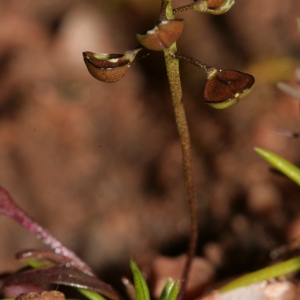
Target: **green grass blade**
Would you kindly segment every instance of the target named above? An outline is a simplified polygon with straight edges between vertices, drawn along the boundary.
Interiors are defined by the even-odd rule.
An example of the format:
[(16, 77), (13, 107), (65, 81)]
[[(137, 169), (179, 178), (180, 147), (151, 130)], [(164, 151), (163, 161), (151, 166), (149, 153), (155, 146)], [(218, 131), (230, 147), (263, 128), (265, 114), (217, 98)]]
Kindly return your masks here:
[(241, 277), (235, 280), (220, 288), (220, 292), (225, 292), (245, 286), (274, 278), (285, 275), (300, 270), (300, 256), (277, 264), (248, 274)]
[(175, 282), (174, 282), (169, 290), (169, 291), (168, 295), (167, 300), (176, 300), (179, 290), (179, 285), (177, 281)]
[(95, 291), (79, 288), (76, 289), (83, 295), (90, 300), (106, 300), (106, 298), (105, 298), (96, 292)]
[(159, 298), (159, 300), (167, 300), (169, 293), (170, 289), (171, 289), (173, 282), (171, 279), (167, 279), (167, 280), (165, 284), (161, 294)]
[(160, 296), (159, 300), (176, 300), (179, 291), (179, 287), (178, 282), (174, 282), (172, 279), (168, 279), (166, 282), (162, 292)]
[(130, 267), (133, 274), (134, 283), (136, 296), (136, 300), (150, 300), (149, 290), (148, 289), (147, 284), (142, 274), (134, 262), (131, 259), (130, 263)]
[(273, 152), (259, 148), (258, 149), (257, 147), (253, 149), (263, 158), (267, 161), (273, 166), (299, 185), (300, 185), (300, 169), (298, 168), (294, 165)]

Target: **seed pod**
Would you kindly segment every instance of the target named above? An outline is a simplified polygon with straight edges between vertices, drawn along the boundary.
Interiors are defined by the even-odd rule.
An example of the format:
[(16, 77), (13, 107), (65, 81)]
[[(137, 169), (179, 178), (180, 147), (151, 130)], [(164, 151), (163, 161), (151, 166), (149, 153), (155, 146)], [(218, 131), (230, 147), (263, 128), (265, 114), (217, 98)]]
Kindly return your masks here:
[(136, 36), (141, 45), (150, 50), (157, 51), (161, 51), (165, 49), (170, 47), (180, 36), (182, 32), (184, 27), (184, 23), (182, 19), (176, 19), (174, 20), (166, 20), (160, 21), (158, 25), (156, 25), (153, 29), (148, 31), (144, 35), (137, 34)]
[(211, 14), (216, 15), (222, 14), (227, 12), (233, 5), (235, 1), (236, 0), (200, 0), (196, 1), (193, 7), (194, 10), (197, 11)]
[(83, 52), (84, 61), (87, 67), (90, 74), (95, 78), (99, 80), (104, 82), (111, 83), (115, 82), (119, 80), (123, 77), (130, 66), (130, 63), (133, 62), (137, 54), (142, 48), (138, 48), (133, 50), (127, 51), (123, 54), (112, 54), (87, 52)]
[(207, 0), (207, 7), (210, 9), (216, 9), (222, 6), (226, 3), (226, 0)]
[(250, 91), (255, 81), (252, 75), (237, 71), (233, 70), (220, 70), (211, 75), (205, 84), (204, 93), (204, 102), (209, 105), (215, 108), (219, 109), (223, 109), (228, 107), (238, 102), (239, 99), (247, 95)]

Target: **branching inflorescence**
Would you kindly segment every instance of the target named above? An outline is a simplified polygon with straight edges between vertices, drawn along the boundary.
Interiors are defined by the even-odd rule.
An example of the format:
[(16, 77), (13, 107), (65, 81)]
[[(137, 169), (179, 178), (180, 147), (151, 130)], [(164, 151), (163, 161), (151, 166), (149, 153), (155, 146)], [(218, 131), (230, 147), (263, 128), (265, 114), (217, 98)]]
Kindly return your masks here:
[(144, 34), (137, 34), (136, 37), (141, 45), (132, 50), (127, 51), (123, 54), (113, 54), (84, 52), (83, 55), (85, 63), (91, 75), (100, 81), (109, 82), (114, 82), (120, 80), (126, 73), (131, 63), (133, 63), (138, 53), (144, 49), (154, 51), (162, 51), (164, 55), (171, 93), (175, 117), (181, 144), (183, 163), (183, 169), (187, 198), (190, 211), (191, 221), (191, 236), (189, 245), (188, 256), (182, 276), (181, 288), (177, 299), (183, 298), (187, 280), (192, 260), (196, 250), (198, 231), (198, 223), (197, 206), (192, 169), (191, 144), (190, 137), (185, 111), (182, 100), (182, 92), (179, 68), (179, 60), (187, 61), (197, 67), (206, 75), (207, 79), (204, 90), (203, 97), (204, 102), (214, 108), (219, 109), (224, 109), (238, 102), (239, 99), (248, 94), (254, 82), (254, 78), (252, 75), (233, 70), (221, 70), (211, 67), (196, 59), (190, 57), (177, 51), (177, 47), (176, 42), (183, 31), (184, 27), (184, 20), (176, 18), (176, 14), (191, 10), (216, 15), (226, 13), (233, 5), (235, 0), (198, 0), (183, 6), (173, 9), (172, 4), (172, 0), (162, 0), (160, 14), (155, 26)]
[[(118, 81), (125, 75), (131, 65), (142, 50), (163, 52), (164, 56), (171, 93), (175, 117), (182, 149), (183, 171), (187, 198), (191, 219), (191, 234), (188, 253), (179, 290), (179, 284), (175, 282), (167, 282), (161, 298), (168, 300), (183, 299), (190, 268), (196, 249), (198, 233), (198, 221), (197, 206), (192, 167), (191, 144), (189, 131), (183, 102), (179, 68), (179, 60), (187, 61), (197, 67), (206, 75), (207, 79), (204, 89), (203, 98), (204, 102), (214, 108), (222, 109), (237, 103), (240, 98), (248, 94), (254, 82), (253, 76), (234, 70), (219, 70), (177, 51), (176, 42), (184, 30), (184, 20), (175, 18), (176, 14), (190, 10), (213, 14), (219, 14), (224, 13), (232, 7), (234, 0), (199, 0), (175, 9), (172, 8), (172, 0), (163, 0), (158, 20), (153, 29), (149, 30), (144, 34), (137, 34), (137, 39), (141, 45), (122, 54), (115, 54), (84, 52), (83, 57), (88, 70), (92, 76), (101, 81), (111, 83)], [(113, 300), (121, 299), (118, 293), (110, 286), (98, 279), (90, 268), (73, 252), (65, 246), (31, 218), (17, 205), (6, 191), (0, 187), (0, 214), (11, 217), (31, 232), (54, 251), (27, 250), (18, 254), (16, 259), (26, 259), (33, 270), (25, 270), (7, 276), (0, 289), (5, 294), (10, 297), (21, 292), (31, 291), (28, 286), (40, 287), (44, 284), (62, 284), (76, 287), (83, 294), (90, 299), (104, 300), (99, 294), (93, 294), (93, 290)], [(149, 294), (146, 284), (135, 264), (131, 261), (131, 266), (134, 278), (136, 293), (136, 300), (149, 300)]]

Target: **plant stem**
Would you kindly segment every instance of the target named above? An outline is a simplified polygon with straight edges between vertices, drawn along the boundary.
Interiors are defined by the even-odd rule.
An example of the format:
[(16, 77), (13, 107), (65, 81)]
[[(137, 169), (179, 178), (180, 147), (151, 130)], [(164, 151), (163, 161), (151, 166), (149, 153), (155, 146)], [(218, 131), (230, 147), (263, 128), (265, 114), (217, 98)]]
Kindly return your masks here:
[(175, 55), (176, 58), (186, 61), (192, 64), (197, 67), (203, 72), (204, 72), (208, 79), (214, 75), (217, 71), (217, 69), (213, 68), (198, 60), (183, 54), (179, 52), (178, 51)]
[(174, 15), (178, 13), (180, 13), (185, 12), (185, 11), (194, 9), (194, 3), (189, 3), (191, 4), (186, 5), (173, 9), (173, 11)]
[[(185, 185), (191, 220), (191, 233), (187, 257), (182, 276), (181, 288), (177, 298), (179, 300), (183, 299), (193, 258), (195, 254), (197, 244), (198, 232), (198, 214), (194, 183), (192, 168), (192, 160), (190, 136), (185, 111), (182, 99), (182, 93), (179, 68), (179, 59), (174, 56), (178, 50), (175, 42), (170, 48), (164, 50), (165, 59), (168, 78), (171, 91), (174, 112), (181, 143), (183, 162), (183, 168)], [(174, 18), (171, 0), (163, 0), (163, 4), (167, 3), (165, 16), (170, 20)]]

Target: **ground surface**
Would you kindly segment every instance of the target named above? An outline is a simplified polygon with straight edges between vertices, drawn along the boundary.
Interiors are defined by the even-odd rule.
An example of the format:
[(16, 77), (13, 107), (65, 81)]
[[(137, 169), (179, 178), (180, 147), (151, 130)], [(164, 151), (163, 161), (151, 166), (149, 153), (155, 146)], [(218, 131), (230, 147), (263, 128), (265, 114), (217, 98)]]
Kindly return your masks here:
[[(0, 183), (28, 213), (77, 253), (101, 274), (128, 272), (128, 262), (131, 256), (146, 265), (157, 255), (176, 255), (185, 252), (189, 231), (189, 223), (181, 171), (181, 155), (162, 57), (159, 52), (146, 57), (133, 65), (122, 81), (112, 84), (98, 82), (88, 74), (82, 59), (82, 51), (121, 53), (136, 46), (135, 34), (145, 32), (155, 24), (161, 1), (73, 0), (58, 1), (0, 0)], [(183, 92), (192, 136), (196, 190), (199, 202), (200, 236), (198, 255), (209, 259), (217, 268), (216, 277), (224, 278), (255, 269), (268, 263), (270, 250), (300, 235), (300, 192), (298, 187), (288, 180), (269, 172), (268, 165), (253, 152), (254, 145), (267, 148), (300, 165), (300, 140), (277, 135), (274, 130), (300, 131), (300, 114), (298, 102), (277, 90), (276, 82), (283, 81), (295, 84), (294, 72), (300, 60), (300, 35), (296, 28), (296, 17), (300, 17), (300, 1), (289, 0), (283, 5), (281, 0), (237, 1), (233, 9), (226, 16), (215, 17), (189, 12), (181, 16), (186, 20), (184, 35), (179, 40), (179, 50), (218, 68), (242, 70), (255, 76), (256, 82), (252, 93), (237, 105), (225, 111), (216, 111), (204, 105), (202, 99), (203, 76), (192, 66), (182, 63)], [(37, 248), (44, 247), (35, 238), (6, 217), (0, 217), (0, 269), (4, 271), (12, 270), (19, 266), (14, 260), (14, 253), (25, 248)]]

